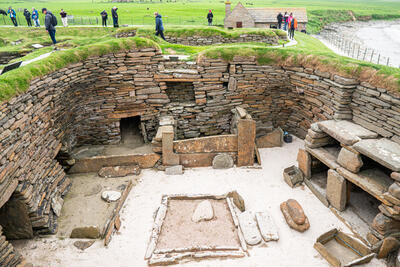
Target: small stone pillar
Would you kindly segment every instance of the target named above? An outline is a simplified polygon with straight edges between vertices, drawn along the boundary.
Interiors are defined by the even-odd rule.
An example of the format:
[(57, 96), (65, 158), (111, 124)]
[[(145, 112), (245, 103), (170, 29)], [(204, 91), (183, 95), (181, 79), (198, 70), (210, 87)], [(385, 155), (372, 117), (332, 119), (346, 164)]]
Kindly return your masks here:
[(256, 132), (256, 122), (251, 119), (240, 119), (237, 124), (238, 136), (238, 154), (237, 165), (238, 167), (243, 166), (250, 166), (254, 165), (255, 142)]
[(180, 165), (179, 164), (179, 155), (175, 154), (173, 150), (174, 131), (164, 131), (162, 134), (162, 157), (163, 165), (168, 166)]

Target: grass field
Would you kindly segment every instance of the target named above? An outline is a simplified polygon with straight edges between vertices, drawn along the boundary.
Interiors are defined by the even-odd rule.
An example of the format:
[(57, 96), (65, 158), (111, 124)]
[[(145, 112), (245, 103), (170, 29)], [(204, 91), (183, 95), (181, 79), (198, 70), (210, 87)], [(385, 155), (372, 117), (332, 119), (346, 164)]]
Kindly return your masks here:
[[(100, 17), (99, 13), (105, 9), (110, 15), (111, 9), (115, 4), (119, 9), (120, 24), (141, 25), (150, 25), (154, 23), (153, 12), (158, 11), (163, 15), (166, 26), (171, 25), (206, 25), (206, 15), (209, 9), (213, 10), (215, 24), (222, 25), (225, 12), (224, 10), (225, 6), (223, 0), (212, 1), (208, 0), (189, 1), (187, 0), (158, 0), (143, 2), (136, 1), (129, 3), (115, 3), (97, 0), (52, 0), (30, 1), (24, 0), (20, 1), (0, 0), (0, 8), (5, 9), (11, 5), (18, 11), (18, 17), (21, 24), (25, 25), (26, 23), (22, 14), (23, 8), (29, 8), (29, 11), (33, 6), (39, 9), (46, 7), (57, 14), (62, 7), (69, 15), (73, 15), (75, 19), (72, 23), (81, 24), (94, 24), (99, 23)], [(347, 11), (352, 10), (355, 16), (361, 18), (388, 19), (400, 17), (400, 1), (392, 0), (333, 0), (329, 1), (325, 0), (247, 0), (242, 2), (245, 6), (252, 7), (306, 7), (308, 11), (309, 21), (308, 32), (318, 32), (323, 25), (329, 22), (348, 20), (351, 18)], [(10, 24), (10, 18), (4, 17), (0, 19), (0, 25), (5, 23)], [(238, 1), (234, 0), (231, 6), (235, 6)]]

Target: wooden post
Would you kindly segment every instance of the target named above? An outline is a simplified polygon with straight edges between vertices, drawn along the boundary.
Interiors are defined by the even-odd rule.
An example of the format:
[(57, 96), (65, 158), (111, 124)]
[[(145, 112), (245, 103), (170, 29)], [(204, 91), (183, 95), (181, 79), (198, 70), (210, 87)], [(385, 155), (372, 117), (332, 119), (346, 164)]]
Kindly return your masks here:
[(374, 55), (374, 50), (372, 50), (372, 52), (370, 61), (371, 63)]

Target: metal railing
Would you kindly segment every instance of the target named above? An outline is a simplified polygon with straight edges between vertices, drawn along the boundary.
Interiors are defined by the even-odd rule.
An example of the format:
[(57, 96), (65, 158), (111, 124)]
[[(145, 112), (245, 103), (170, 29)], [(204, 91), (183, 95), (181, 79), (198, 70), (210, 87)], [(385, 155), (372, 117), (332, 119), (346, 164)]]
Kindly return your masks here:
[(326, 33), (322, 35), (323, 40), (324, 39), (344, 54), (352, 58), (359, 60), (370, 62), (376, 64), (384, 65), (394, 67), (400, 67), (400, 66), (396, 64), (392, 61), (390, 57), (382, 55), (380, 52), (374, 49), (367, 47), (361, 43), (354, 40), (346, 38), (334, 32)]

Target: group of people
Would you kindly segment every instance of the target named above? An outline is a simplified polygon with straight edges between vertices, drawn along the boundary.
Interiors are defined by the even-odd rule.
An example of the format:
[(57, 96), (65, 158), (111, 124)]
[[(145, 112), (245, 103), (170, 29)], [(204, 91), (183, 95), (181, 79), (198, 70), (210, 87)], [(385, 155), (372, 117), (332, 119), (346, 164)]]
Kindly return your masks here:
[[(27, 27), (32, 27), (32, 19), (35, 27), (40, 27), (39, 14), (38, 10), (33, 7), (32, 9), (32, 13), (27, 9), (25, 7), (23, 14), (27, 22)], [(7, 13), (9, 16), (14, 26), (16, 27), (18, 26), (17, 15), (14, 9), (10, 6), (8, 9)], [(68, 21), (67, 14), (62, 8), (60, 14), (64, 28), (68, 26)], [(41, 12), (44, 14), (46, 13)]]
[[(113, 23), (113, 26), (117, 28), (118, 27), (119, 27), (118, 17), (118, 13), (117, 12), (118, 8), (115, 6), (114, 6), (111, 11)], [(100, 14), (102, 18), (102, 25), (103, 27), (107, 27), (108, 14), (105, 9)]]
[(288, 31), (290, 40), (291, 39), (294, 39), (294, 34), (298, 27), (298, 23), (297, 20), (293, 14), (293, 13), (288, 14), (288, 12), (285, 12), (285, 14), (279, 13), (277, 17), (278, 24), (278, 28), (281, 29), (283, 23), (283, 30)]

